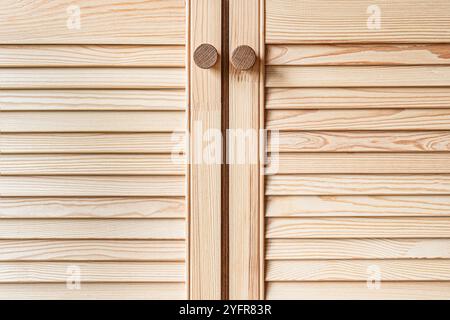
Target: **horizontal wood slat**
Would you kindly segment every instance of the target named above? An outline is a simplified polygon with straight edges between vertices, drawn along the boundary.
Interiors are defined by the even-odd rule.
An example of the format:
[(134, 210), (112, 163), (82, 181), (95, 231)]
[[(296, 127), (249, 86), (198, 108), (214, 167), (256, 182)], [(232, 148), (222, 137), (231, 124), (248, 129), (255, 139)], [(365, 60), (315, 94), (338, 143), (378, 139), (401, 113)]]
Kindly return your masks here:
[(366, 110), (275, 110), (267, 112), (267, 116), (266, 125), (268, 129), (277, 130), (346, 130), (442, 130), (450, 130), (450, 109), (429, 109), (425, 110), (411, 109), (368, 109)]
[(129, 68), (39, 68), (2, 68), (0, 71), (0, 89), (140, 89), (163, 88), (183, 88), (185, 85), (185, 72), (183, 68), (138, 68), (130, 70)]
[(266, 254), (266, 258), (270, 260), (322, 259), (420, 259), (450, 259), (450, 239), (271, 239), (267, 241)]
[(332, 153), (325, 154), (320, 153), (283, 153), (279, 154), (270, 154), (268, 169), (279, 174), (324, 173), (346, 174), (381, 173), (390, 174), (415, 173), (450, 173), (450, 153), (437, 153), (433, 154), (417, 153)]
[(162, 283), (171, 282), (184, 282), (185, 277), (184, 275), (185, 267), (183, 262), (80, 262), (75, 264), (64, 262), (0, 262), (0, 283), (32, 283), (36, 282), (41, 283), (66, 283), (71, 271), (79, 271), (82, 283), (83, 284), (91, 282), (158, 282)]
[(416, 217), (402, 218), (390, 218), (380, 217), (372, 218), (350, 217), (341, 217), (337, 218), (268, 218), (266, 226), (266, 237), (269, 238), (429, 238), (450, 237), (450, 217), (434, 217), (420, 218)]
[(186, 245), (184, 240), (80, 240), (0, 240), (0, 261), (109, 261), (184, 261), (186, 253)]
[(44, 284), (22, 283), (20, 284), (0, 284), (0, 299), (12, 299), (62, 300), (103, 300), (101, 299), (112, 300), (142, 300), (146, 299), (151, 300), (177, 300), (186, 299), (186, 289), (184, 283), (82, 283), (80, 290), (68, 290), (66, 283), (60, 284)]
[(269, 134), (268, 145), (268, 150), (275, 152), (419, 152), (450, 151), (450, 131), (427, 131), (405, 132), (399, 131), (377, 132), (372, 131), (360, 132), (341, 132), (323, 131), (321, 132), (278, 132), (274, 134)]
[(415, 175), (354, 175), (322, 174), (320, 175), (283, 175), (267, 176), (266, 194), (269, 195), (419, 195), (450, 194), (450, 175), (439, 174)]
[(335, 86), (344, 87), (366, 87), (417, 86), (428, 87), (439, 86), (450, 86), (450, 66), (389, 66), (385, 67), (381, 66), (320, 66), (316, 67), (312, 66), (268, 66), (266, 69), (266, 87), (331, 87)]
[[(69, 0), (62, 0), (52, 1), (40, 0), (24, 3), (13, 0), (7, 0), (3, 2), (2, 19), (0, 23), (0, 43), (5, 44), (140, 44), (185, 44), (186, 13), (185, 0), (152, 0), (148, 1), (130, 0), (92, 0), (87, 3), (75, 3)], [(80, 22), (78, 27), (76, 23), (78, 16)]]
[(313, 300), (317, 299), (322, 300), (350, 299), (353, 300), (378, 299), (413, 300), (450, 299), (450, 282), (382, 282), (380, 289), (369, 289), (367, 285), (367, 281), (362, 282), (293, 282), (289, 283), (279, 282), (271, 282), (267, 284), (267, 288), (266, 299), (300, 299)]
[(184, 46), (131, 46), (109, 45), (0, 45), (0, 67), (101, 67), (116, 66), (139, 67), (183, 67), (185, 63), (185, 51)]
[(267, 268), (266, 281), (367, 281), (369, 274), (379, 271), (379, 281), (429, 281), (450, 280), (450, 260), (415, 260), (352, 260), (348, 261), (334, 260), (288, 261), (268, 261)]
[(0, 128), (2, 132), (105, 132), (161, 132), (184, 131), (185, 127), (185, 116), (184, 112), (174, 111), (125, 112), (101, 111), (83, 111), (79, 112), (64, 111), (60, 112), (3, 112), (0, 115)]
[(64, 155), (39, 154), (37, 155), (0, 155), (0, 174), (4, 175), (143, 175), (147, 174), (168, 175), (184, 175), (186, 165), (184, 156), (177, 156), (169, 154), (163, 154), (141, 155), (137, 154), (117, 155), (104, 154), (100, 155), (74, 155), (70, 154)]
[[(402, 0), (393, 2), (388, 0), (381, 0), (375, 3), (364, 1), (357, 1), (335, 0), (331, 2), (324, 0), (268, 0), (266, 4), (266, 43), (297, 43), (350, 42), (365, 43), (370, 42), (425, 43), (439, 43), (450, 42), (450, 31), (448, 27), (450, 19), (447, 14), (450, 10), (450, 3), (445, 0), (435, 0), (432, 4), (418, 0)], [(377, 18), (377, 12), (379, 12), (380, 24), (379, 29), (372, 21)]]
[(0, 90), (0, 107), (2, 111), (93, 111), (98, 110), (105, 111), (109, 110), (113, 111), (150, 110), (185, 110), (185, 94), (184, 90), (162, 89), (140, 90), (91, 90), (81, 89), (79, 90)]
[(356, 44), (325, 44), (321, 45), (267, 45), (266, 65), (271, 65), (445, 65), (450, 64), (450, 44), (376, 44), (372, 45)]
[(56, 176), (52, 177), (44, 176), (0, 176), (0, 197), (11, 196), (35, 197), (42, 196), (46, 197), (53, 196), (87, 196), (91, 197), (100, 196), (185, 196), (185, 178), (182, 176), (137, 176), (133, 177), (121, 176), (115, 177), (99, 176), (79, 177), (67, 176)]
[(157, 197), (153, 198), (141, 197), (126, 197), (122, 198), (118, 197), (108, 198), (82, 198), (78, 197), (70, 198), (56, 198), (46, 197), (40, 198), (2, 197), (0, 200), (0, 218), (109, 218), (181, 218), (186, 217), (186, 212), (185, 199), (180, 197)]
[(450, 217), (450, 196), (268, 196), (266, 199), (266, 216), (271, 217), (308, 217), (321, 216), (325, 217), (342, 216), (366, 216), (370, 217), (389, 216), (421, 216), (425, 217), (442, 216), (446, 216)]
[[(266, 109), (318, 109), (373, 108), (377, 109), (384, 108), (450, 108), (450, 88), (446, 87), (438, 88), (429, 87), (425, 88), (397, 87), (357, 88), (266, 88)], [(339, 85), (340, 81), (332, 85)]]

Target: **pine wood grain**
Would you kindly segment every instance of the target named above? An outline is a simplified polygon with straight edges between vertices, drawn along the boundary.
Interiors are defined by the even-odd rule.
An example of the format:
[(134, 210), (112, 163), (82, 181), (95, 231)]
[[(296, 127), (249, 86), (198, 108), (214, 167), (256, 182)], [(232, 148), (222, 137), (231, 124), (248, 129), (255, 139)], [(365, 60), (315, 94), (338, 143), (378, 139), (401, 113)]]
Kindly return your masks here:
[[(427, 87), (418, 87), (414, 88), (408, 87), (391, 87), (357, 88), (267, 88), (266, 101), (266, 108), (271, 109), (341, 109), (349, 108), (356, 109), (364, 108), (369, 109), (373, 108), (377, 109), (388, 108), (450, 108), (450, 88), (443, 87), (439, 88)], [(338, 81), (334, 86), (341, 84)]]
[(112, 197), (94, 198), (90, 197), (86, 198), (78, 197), (62, 198), (42, 197), (27, 198), (19, 197), (2, 197), (0, 200), (0, 218), (19, 218), (23, 219), (30, 218), (182, 218), (186, 217), (186, 212), (185, 199), (181, 197), (156, 197), (152, 198), (144, 197)]
[(427, 195), (450, 194), (450, 175), (442, 174), (412, 175), (414, 174), (402, 175), (356, 175), (323, 174), (319, 175), (276, 175), (267, 177), (266, 195)]
[(269, 238), (439, 238), (450, 237), (450, 217), (406, 217), (402, 218), (380, 217), (373, 218), (351, 217), (331, 217), (329, 218), (268, 218), (266, 222), (266, 237)]
[(185, 223), (184, 219), (82, 219), (4, 219), (0, 221), (0, 239), (184, 239), (185, 235)]
[(270, 196), (266, 197), (266, 217), (330, 217), (335, 216), (350, 217), (359, 216), (363, 217), (396, 216), (420, 216), (424, 217), (443, 216), (450, 216), (450, 196), (444, 195), (438, 196)]
[(33, 68), (0, 68), (0, 89), (136, 89), (183, 88), (185, 85), (185, 73), (183, 68), (136, 68), (131, 70), (127, 68), (41, 68), (37, 69)]
[(110, 44), (185, 44), (185, 0), (152, 0), (148, 1), (130, 0), (92, 0), (87, 3), (74, 3), (79, 6), (81, 22), (79, 29), (69, 29), (67, 25), (70, 16), (69, 7), (75, 4), (69, 0), (58, 0), (49, 2), (45, 0), (25, 1), (5, 0), (3, 4), (3, 18), (0, 24), (0, 43), (5, 44)]
[(186, 244), (184, 240), (88, 240), (83, 239), (73, 240), (21, 240), (0, 240), (0, 261), (184, 261), (186, 256)]
[(363, 44), (332, 44), (310, 45), (283, 45), (267, 45), (267, 65), (357, 65), (445, 65), (450, 64), (450, 44), (375, 44), (371, 45)]
[[(450, 9), (450, 4), (445, 0), (435, 0), (432, 4), (418, 0), (407, 1), (403, 0), (394, 2), (387, 0), (380, 0), (375, 3), (368, 1), (354, 1), (336, 0), (331, 2), (324, 0), (268, 0), (266, 6), (266, 43), (312, 43), (347, 42), (368, 43), (380, 42), (413, 43), (441, 43), (450, 42), (450, 32), (448, 28), (450, 20), (447, 14)], [(367, 22), (371, 15), (368, 11), (370, 5), (377, 5), (381, 11), (381, 29), (368, 29)]]
[(445, 152), (450, 151), (450, 131), (416, 131), (412, 132), (402, 131), (388, 131), (382, 132), (372, 131), (350, 132), (334, 132), (330, 131), (312, 132), (300, 132), (278, 132), (274, 134), (269, 134), (268, 145), (268, 150), (275, 152)]
[(6, 133), (11, 132), (161, 132), (184, 131), (186, 125), (184, 112), (176, 111), (168, 112), (160, 111), (125, 112), (103, 111), (87, 111), (73, 112), (69, 111), (53, 112), (27, 112), (3, 112), (0, 116), (0, 127), (1, 131)]
[(450, 109), (380, 109), (376, 110), (372, 109), (366, 109), (364, 110), (272, 110), (267, 113), (266, 125), (268, 129), (275, 130), (309, 130), (313, 131), (322, 130), (338, 130), (342, 131), (353, 130), (450, 130)]
[(418, 86), (425, 87), (450, 86), (450, 66), (346, 66), (320, 66), (316, 67), (312, 66), (268, 66), (266, 69), (266, 87), (331, 87), (335, 86), (344, 87), (382, 87), (405, 86)]
[(84, 111), (94, 111), (98, 110), (107, 111), (156, 110), (185, 110), (185, 95), (184, 90), (174, 89), (126, 90), (90, 90), (86, 89), (72, 90), (21, 90), (0, 90), (0, 107), (2, 111)]
[(0, 176), (0, 196), (28, 197), (69, 196), (86, 196), (90, 197), (101, 196), (185, 196), (185, 178), (182, 176), (137, 176), (133, 177), (121, 176), (115, 177), (109, 176), (90, 176), (84, 177), (80, 176), (76, 177), (72, 176), (55, 176), (51, 177), (47, 176)]

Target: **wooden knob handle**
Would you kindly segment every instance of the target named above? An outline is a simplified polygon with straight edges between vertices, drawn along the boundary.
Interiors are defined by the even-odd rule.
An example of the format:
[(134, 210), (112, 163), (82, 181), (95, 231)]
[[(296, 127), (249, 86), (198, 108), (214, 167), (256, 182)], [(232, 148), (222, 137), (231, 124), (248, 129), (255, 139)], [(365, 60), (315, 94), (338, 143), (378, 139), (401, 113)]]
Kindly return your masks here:
[(209, 69), (213, 67), (217, 62), (218, 58), (218, 53), (214, 46), (210, 44), (204, 43), (197, 47), (195, 51), (194, 52), (194, 61), (198, 67), (202, 68), (203, 69)]
[(254, 50), (250, 47), (246, 45), (243, 45), (239, 46), (234, 50), (232, 54), (231, 61), (234, 67), (238, 70), (248, 70), (252, 68), (256, 62), (256, 54)]

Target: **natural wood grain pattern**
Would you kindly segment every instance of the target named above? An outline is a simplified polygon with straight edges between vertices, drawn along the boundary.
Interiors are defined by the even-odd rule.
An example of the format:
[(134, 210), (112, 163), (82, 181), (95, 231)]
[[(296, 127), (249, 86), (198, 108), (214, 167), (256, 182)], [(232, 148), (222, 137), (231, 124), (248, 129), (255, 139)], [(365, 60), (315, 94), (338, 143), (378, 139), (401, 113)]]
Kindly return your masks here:
[(371, 268), (377, 268), (380, 272), (380, 281), (429, 281), (450, 280), (450, 260), (417, 260), (353, 260), (349, 261), (335, 260), (285, 261), (268, 261), (266, 279), (268, 281), (367, 281)]
[(25, 240), (0, 240), (0, 261), (132, 261), (184, 261), (186, 254), (186, 245), (184, 240)]
[(313, 282), (309, 283), (301, 282), (282, 283), (278, 282), (272, 282), (267, 284), (267, 299), (302, 299), (339, 300), (343, 299), (360, 300), (373, 300), (377, 299), (384, 300), (417, 300), (450, 299), (450, 282), (382, 282), (380, 289), (368, 289), (366, 280), (363, 282)]
[(24, 219), (29, 218), (181, 218), (186, 217), (186, 208), (184, 198), (178, 197), (156, 197), (152, 198), (142, 197), (126, 197), (82, 198), (78, 197), (62, 198), (56, 198), (46, 197), (40, 198), (2, 197), (0, 200), (0, 218), (20, 218)]
[(344, 87), (365, 87), (418, 86), (427, 87), (440, 86), (450, 86), (450, 66), (389, 66), (385, 67), (381, 66), (320, 66), (316, 67), (312, 66), (268, 66), (266, 69), (266, 85), (269, 87), (331, 87), (335, 86)]
[(73, 112), (69, 111), (55, 112), (27, 112), (2, 112), (0, 115), (0, 128), (2, 133), (13, 132), (161, 132), (184, 131), (185, 127), (185, 116), (184, 112), (174, 111), (151, 111), (147, 112), (143, 111), (139, 112), (87, 111)]
[(170, 154), (158, 154), (144, 155), (136, 154), (116, 155), (104, 154), (100, 155), (46, 154), (36, 154), (34, 155), (0, 155), (0, 172), (3, 176), (10, 175), (114, 175), (184, 175), (185, 167), (185, 160), (183, 156), (174, 156)]
[(450, 237), (450, 217), (429, 217), (425, 218), (419, 217), (390, 218), (384, 217), (369, 218), (355, 217), (331, 217), (327, 218), (267, 218), (266, 237), (269, 238), (415, 238), (429, 238)]
[(450, 216), (450, 196), (443, 195), (441, 196), (268, 196), (266, 199), (266, 216), (271, 217), (288, 217), (341, 216), (346, 217), (355, 216), (368, 217), (391, 216), (420, 216), (424, 217), (443, 216)]
[(77, 90), (20, 90), (0, 90), (0, 107), (2, 111), (71, 111), (91, 111), (100, 110), (125, 111), (138, 110), (142, 111), (149, 110), (185, 110), (185, 95), (184, 90), (172, 89), (132, 90), (87, 90), (83, 89)]
[(209, 69), (211, 68), (217, 63), (218, 59), (218, 53), (214, 46), (210, 44), (206, 43), (203, 43), (196, 48), (194, 52), (193, 59), (195, 63), (199, 68), (204, 69)]
[(411, 175), (353, 175), (324, 174), (320, 175), (283, 175), (267, 176), (266, 195), (421, 195), (444, 194), (450, 194), (450, 175), (443, 174)]
[(185, 223), (184, 219), (85, 219), (4, 219), (0, 221), (0, 239), (184, 239), (185, 235)]
[[(190, 117), (189, 121), (191, 130), (190, 140), (189, 197), (189, 284), (189, 299), (220, 300), (225, 290), (222, 286), (222, 199), (222, 176), (221, 159), (209, 159), (205, 161), (205, 152), (212, 144), (208, 137), (205, 142), (205, 133), (216, 132), (222, 130), (222, 58), (223, 54), (222, 49), (222, 0), (196, 0), (189, 3), (190, 8), (189, 35), (189, 107)], [(218, 51), (218, 62), (211, 69), (201, 69), (193, 62), (193, 55), (196, 48), (203, 43), (209, 43)]]
[[(49, 2), (45, 0), (29, 1), (4, 0), (3, 5), (3, 17), (0, 23), (0, 43), (5, 44), (95, 44), (185, 44), (185, 0), (152, 0), (148, 1), (130, 0), (92, 0), (87, 3), (75, 3), (69, 0), (58, 0)], [(70, 29), (70, 18), (74, 16), (73, 11), (69, 9), (74, 5), (78, 6), (80, 11), (80, 29)]]
[(446, 259), (450, 258), (450, 239), (270, 239), (267, 244), (267, 253), (266, 258), (270, 260), (322, 259), (418, 259)]
[(185, 288), (185, 284), (181, 283), (82, 283), (80, 290), (71, 290), (67, 289), (66, 283), (52, 284), (38, 284), (23, 283), (19, 284), (0, 284), (0, 299), (56, 300), (97, 300), (101, 299), (112, 300), (142, 300), (146, 299), (151, 300), (177, 300), (186, 299)]
[(321, 45), (267, 45), (267, 53), (266, 64), (271, 65), (379, 65), (445, 65), (450, 64), (450, 44), (375, 44), (371, 45), (359, 44), (323, 44)]
[(183, 88), (185, 85), (185, 78), (184, 69), (180, 68), (136, 68), (131, 70), (127, 68), (41, 68), (37, 69), (33, 68), (0, 68), (0, 89), (141, 89), (164, 88)]
[(58, 176), (51, 177), (45, 176), (0, 176), (0, 196), (4, 197), (9, 196), (37, 197), (42, 196), (46, 197), (51, 196), (87, 196), (91, 197), (100, 196), (185, 196), (185, 178), (182, 176), (137, 176), (133, 177), (121, 176), (115, 177), (109, 176), (92, 176), (88, 177)]
[(366, 173), (370, 174), (375, 173), (393, 174), (450, 173), (450, 153), (342, 153), (282, 153), (269, 155), (269, 163), (268, 167), (271, 172), (276, 172), (279, 174), (323, 173), (344, 174), (362, 174)]
[(65, 283), (70, 275), (70, 268), (75, 266), (80, 273), (82, 283), (97, 282), (157, 282), (161, 283), (180, 282), (184, 282), (184, 272), (185, 270), (183, 262), (90, 262), (86, 263), (84, 262), (75, 264), (66, 262), (0, 262), (0, 283), (58, 283)]
[(182, 151), (185, 148), (183, 143), (185, 138), (184, 134), (180, 132), (176, 133), (67, 133), (37, 133), (29, 134), (25, 133), (13, 134), (8, 134), (2, 133), (0, 136), (0, 150), (2, 154), (17, 153), (25, 154), (42, 153), (95, 153), (99, 154), (106, 153), (111, 154), (134, 153), (171, 153), (178, 150)]
[(185, 62), (184, 59), (185, 51), (183, 46), (130, 46), (108, 45), (0, 45), (0, 67), (101, 67), (116, 66), (139, 67), (183, 67)]
[[(266, 108), (271, 109), (317, 109), (372, 108), (378, 109), (383, 108), (450, 108), (450, 87), (434, 88), (430, 87), (426, 88), (396, 87), (376, 88), (268, 88), (266, 98)], [(339, 85), (340, 81), (334, 84), (334, 86)]]
[[(435, 0), (432, 4), (418, 0), (405, 0), (397, 1), (381, 0), (375, 3), (368, 1), (354, 1), (336, 0), (331, 2), (324, 0), (268, 0), (266, 6), (266, 43), (297, 43), (362, 42), (433, 43), (439, 43), (450, 42), (450, 31), (448, 27), (450, 20), (447, 14), (450, 10), (450, 4), (445, 0)], [(368, 20), (373, 14), (369, 8), (376, 4), (381, 12), (381, 25), (379, 29), (368, 29)]]
[(277, 130), (309, 130), (313, 131), (322, 130), (419, 130), (450, 130), (450, 109), (377, 109), (367, 109), (365, 110), (274, 110), (267, 112), (267, 117), (266, 124), (268, 129)]
[(399, 131), (392, 131), (378, 132), (374, 131), (348, 132), (334, 132), (330, 131), (312, 132), (300, 132), (278, 132), (273, 135), (269, 133), (268, 146), (268, 151), (279, 152), (419, 152), (450, 151), (450, 131), (417, 131), (413, 132)]
[[(232, 160), (228, 168), (229, 186), (229, 299), (248, 300), (260, 299), (262, 273), (264, 272), (260, 260), (261, 248), (260, 221), (261, 217), (260, 204), (260, 166), (258, 157), (259, 149), (257, 140), (249, 138), (250, 142), (241, 144), (242, 133), (236, 140), (231, 138), (228, 142), (228, 150)], [(229, 26), (229, 48), (232, 53), (229, 76), (229, 128), (235, 132), (258, 132), (260, 125), (260, 90), (260, 84), (261, 78), (258, 58), (261, 54), (260, 10), (261, 0), (229, 0), (229, 6), (230, 21)], [(239, 161), (240, 155), (245, 159)]]

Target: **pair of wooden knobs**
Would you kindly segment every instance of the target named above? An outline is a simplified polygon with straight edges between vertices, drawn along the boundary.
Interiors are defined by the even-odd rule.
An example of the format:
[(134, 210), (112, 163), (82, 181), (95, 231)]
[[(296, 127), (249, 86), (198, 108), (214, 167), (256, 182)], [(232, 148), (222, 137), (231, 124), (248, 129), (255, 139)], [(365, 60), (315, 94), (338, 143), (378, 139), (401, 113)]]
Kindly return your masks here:
[[(236, 48), (233, 52), (231, 58), (231, 62), (234, 67), (238, 70), (247, 70), (251, 69), (254, 65), (256, 61), (256, 54), (254, 50), (250, 47), (246, 45), (241, 45)], [(218, 57), (218, 53), (214, 46), (207, 44), (202, 44), (194, 51), (194, 61), (198, 67), (204, 69), (208, 69), (213, 67), (217, 63)]]

